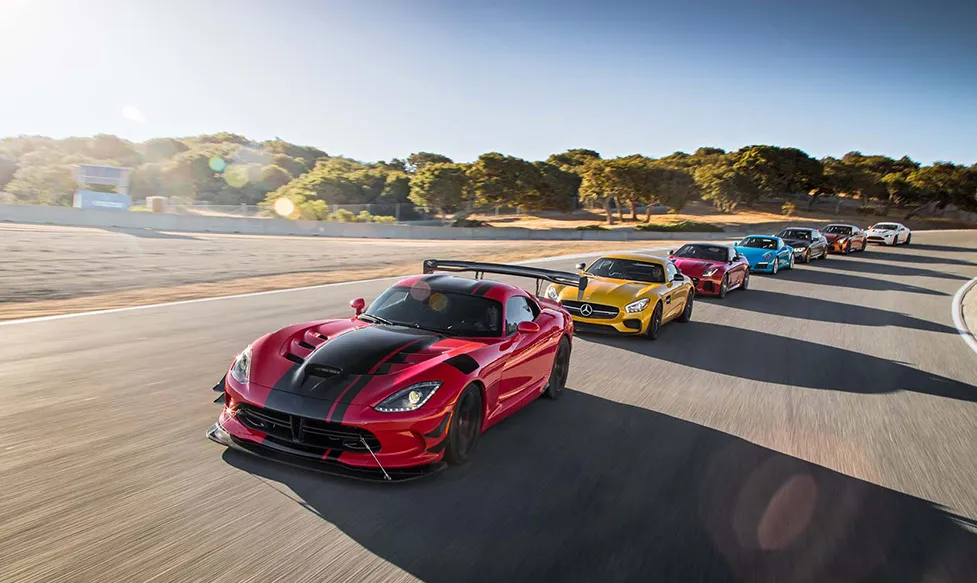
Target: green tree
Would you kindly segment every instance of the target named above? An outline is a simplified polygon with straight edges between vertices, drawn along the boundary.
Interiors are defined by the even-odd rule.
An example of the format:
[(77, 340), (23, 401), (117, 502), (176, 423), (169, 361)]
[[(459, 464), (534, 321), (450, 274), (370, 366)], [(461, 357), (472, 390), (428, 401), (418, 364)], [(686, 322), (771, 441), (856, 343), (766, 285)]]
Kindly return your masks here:
[(507, 205), (519, 207), (527, 206), (537, 192), (535, 186), (538, 182), (539, 172), (531, 163), (519, 158), (492, 152), (481, 155), (469, 168), (469, 176), (472, 188), (478, 203), (484, 205), (502, 206)]
[(152, 163), (164, 161), (189, 149), (187, 145), (181, 141), (173, 138), (155, 138), (142, 143), (143, 161), (147, 163)]
[[(770, 196), (783, 194), (808, 193), (820, 185), (823, 173), (823, 168), (820, 162), (797, 148), (783, 148), (771, 146), (750, 146), (740, 150), (733, 155), (737, 158), (733, 166), (754, 181), (757, 187), (755, 191), (757, 195), (765, 195)], [(756, 199), (744, 200), (751, 206)]]
[(14, 174), (11, 181), (7, 184), (5, 190), (13, 196), (16, 202), (36, 204), (70, 206), (73, 201), (73, 194), (76, 188), (73, 170), (72, 166), (27, 166), (18, 169)]
[(588, 163), (592, 161), (601, 159), (600, 154), (594, 150), (584, 149), (571, 149), (559, 154), (554, 154), (548, 157), (546, 162), (556, 166), (565, 171), (571, 171), (576, 172), (581, 169)]
[(576, 173), (564, 170), (557, 166), (546, 162), (532, 162), (535, 169), (535, 183), (524, 203), (525, 208), (536, 210), (552, 210), (569, 211), (573, 209), (578, 196), (578, 192), (581, 180)]
[(407, 163), (406, 168), (413, 173), (429, 164), (449, 164), (454, 162), (446, 156), (439, 154), (427, 152), (417, 152), (409, 155), (407, 159)]
[(602, 160), (598, 158), (592, 159), (577, 170), (581, 178), (579, 193), (581, 200), (594, 204), (602, 206), (605, 212), (607, 225), (613, 224), (612, 205), (619, 191), (620, 185), (620, 172), (615, 172), (615, 168), (619, 163), (614, 160)]
[(464, 201), (469, 183), (468, 173), (465, 165), (446, 163), (432, 163), (423, 165), (415, 170), (410, 182), (411, 189), (410, 200), (417, 205), (439, 210), (443, 216), (459, 208)]
[(11, 157), (4, 156), (0, 156), (0, 191), (3, 191), (5, 187), (12, 179), (18, 167), (17, 161)]
[(754, 180), (734, 165), (727, 162), (712, 165), (702, 166), (695, 171), (694, 180), (701, 192), (703, 199), (711, 202), (719, 211), (729, 213), (735, 211), (736, 207), (746, 201), (756, 200), (759, 195), (758, 189)]

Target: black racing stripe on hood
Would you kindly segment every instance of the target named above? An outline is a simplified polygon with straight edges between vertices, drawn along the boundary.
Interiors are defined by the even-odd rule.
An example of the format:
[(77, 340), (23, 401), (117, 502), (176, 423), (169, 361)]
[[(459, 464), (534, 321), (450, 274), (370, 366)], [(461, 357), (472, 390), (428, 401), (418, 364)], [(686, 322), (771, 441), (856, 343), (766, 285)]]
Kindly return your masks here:
[(373, 378), (365, 375), (356, 378), (347, 391), (342, 401), (336, 403), (335, 409), (333, 411), (328, 420), (337, 423), (342, 422), (344, 416), (352, 400)]
[(464, 374), (470, 374), (479, 368), (478, 362), (470, 356), (466, 354), (460, 354), (445, 361), (444, 363), (454, 367)]
[(270, 396), (278, 392), (284, 392), (331, 401), (354, 396), (349, 390), (359, 376), (372, 374), (377, 365), (385, 362), (405, 349), (416, 351), (428, 347), (442, 338), (428, 331), (389, 326), (367, 326), (348, 331), (335, 337), (321, 345), (301, 363), (294, 365), (275, 383)]

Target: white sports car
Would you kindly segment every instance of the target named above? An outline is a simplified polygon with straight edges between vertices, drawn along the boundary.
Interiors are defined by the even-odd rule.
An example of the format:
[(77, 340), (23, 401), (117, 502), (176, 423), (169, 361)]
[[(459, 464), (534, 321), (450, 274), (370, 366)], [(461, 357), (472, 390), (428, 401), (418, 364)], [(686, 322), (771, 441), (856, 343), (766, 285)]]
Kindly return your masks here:
[(868, 243), (875, 243), (888, 245), (909, 244), (911, 240), (911, 230), (899, 223), (892, 223), (886, 222), (876, 224), (871, 226), (866, 230), (867, 240)]

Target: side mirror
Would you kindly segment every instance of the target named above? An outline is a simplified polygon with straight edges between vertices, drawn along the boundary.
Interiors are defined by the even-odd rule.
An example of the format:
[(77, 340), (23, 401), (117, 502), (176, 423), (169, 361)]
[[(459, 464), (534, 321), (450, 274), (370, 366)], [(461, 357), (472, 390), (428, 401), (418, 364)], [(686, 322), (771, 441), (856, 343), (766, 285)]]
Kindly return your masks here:
[(586, 268), (586, 263), (581, 262), (576, 264), (576, 269), (580, 271), (584, 271)]
[(674, 249), (669, 251), (669, 255), (672, 256), (675, 254), (676, 250), (675, 251)]
[(350, 307), (355, 311), (355, 315), (358, 316), (362, 314), (365, 308), (365, 300), (362, 298), (354, 298), (350, 303)]
[(518, 322), (517, 329), (518, 334), (534, 334), (540, 332), (540, 326), (535, 322), (529, 321)]
[(681, 273), (676, 273), (673, 279), (675, 281), (683, 281), (685, 280), (685, 276)]

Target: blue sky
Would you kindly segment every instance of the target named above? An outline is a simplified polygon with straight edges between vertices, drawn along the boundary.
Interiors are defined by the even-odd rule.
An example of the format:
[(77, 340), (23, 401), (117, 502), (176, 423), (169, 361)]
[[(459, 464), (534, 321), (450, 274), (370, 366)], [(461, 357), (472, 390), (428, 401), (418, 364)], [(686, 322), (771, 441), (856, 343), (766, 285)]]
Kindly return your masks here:
[(387, 159), (420, 150), (441, 152), (463, 162), (492, 150), (536, 160), (573, 147), (593, 148), (606, 156), (640, 153), (654, 157), (707, 145), (732, 149), (755, 143), (797, 146), (816, 156), (839, 155), (851, 150), (971, 164), (977, 161), (977, 6), (971, 1), (687, 0), (666, 2), (484, 1), (177, 0), (151, 1), (2, 0), (0, 16), (0, 135), (40, 134), (58, 137), (110, 132), (135, 140), (228, 131), (259, 139), (276, 137), (365, 160)]

